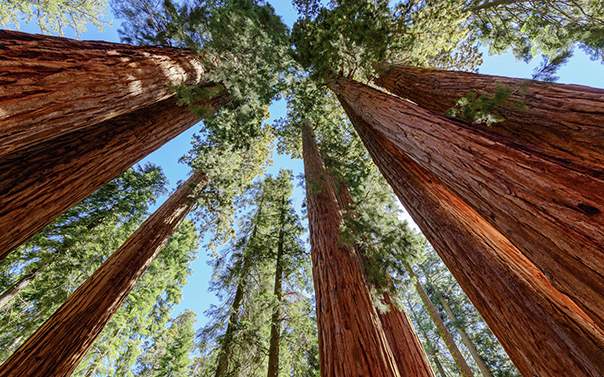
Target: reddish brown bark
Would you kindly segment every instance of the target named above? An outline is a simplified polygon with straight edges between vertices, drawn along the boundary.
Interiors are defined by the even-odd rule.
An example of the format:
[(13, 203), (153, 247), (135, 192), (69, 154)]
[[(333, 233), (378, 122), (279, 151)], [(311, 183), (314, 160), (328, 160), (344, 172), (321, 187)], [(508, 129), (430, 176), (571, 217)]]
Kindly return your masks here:
[(383, 299), (389, 310), (383, 313), (378, 312), (385, 333), (397, 363), (398, 368), (402, 377), (433, 377), (434, 375), (422, 346), (416, 334), (414, 329), (405, 312), (399, 309), (388, 294), (384, 294)]
[[(378, 311), (378, 315), (390, 347), (393, 353), (401, 377), (433, 377), (434, 375), (421, 344), (412, 325), (408, 319), (406, 313), (400, 309), (392, 299), (388, 293), (383, 293), (382, 299), (388, 310), (385, 312)], [(325, 172), (326, 176), (333, 182), (336, 189), (336, 194), (337, 202), (342, 212), (347, 213), (348, 216), (356, 217), (357, 215), (352, 208), (353, 200), (347, 185), (343, 182), (337, 182), (329, 172)], [(362, 265), (366, 265), (365, 251), (359, 246), (354, 246), (358, 253)]]
[(63, 38), (29, 34), (10, 31), (0, 31), (0, 117), (0, 157), (27, 146), (35, 144), (81, 128), (86, 128), (120, 115), (126, 114), (174, 96), (174, 86), (185, 83), (190, 84), (202, 82), (206, 73), (203, 64), (196, 54), (188, 50), (150, 47), (136, 47), (123, 44), (94, 41), (80, 41)]
[(604, 334), (594, 321), (568, 297), (553, 286), (548, 278), (516, 247), (470, 206), (432, 174), (401, 152), (397, 145), (386, 139), (355, 113), (344, 102), (344, 106), (373, 159), (411, 215), (502, 344), (517, 367), (525, 376), (560, 376), (564, 375), (597, 377), (604, 374)]
[(0, 367), (0, 377), (48, 376), (62, 377), (70, 375), (95, 339), (126, 297), (138, 279), (145, 271), (179, 224), (195, 204), (195, 191), (206, 182), (205, 174), (197, 172), (181, 185), (173, 195), (151, 216), (138, 229), (96, 272), (79, 287), (57, 311)]
[(376, 83), (393, 93), (404, 98), (408, 98), (422, 107), (440, 114), (444, 114), (455, 105), (458, 99), (472, 91), (482, 95), (493, 96), (498, 87), (504, 87), (512, 91), (511, 96), (495, 110), (506, 119), (490, 127), (479, 125), (467, 125), (488, 135), (495, 135), (502, 141), (516, 148), (530, 152), (604, 180), (604, 90), (584, 86), (547, 83), (529, 80), (454, 71), (445, 71), (385, 64), (383, 73)]
[(353, 81), (342, 78), (332, 85), (342, 101), (364, 120), (375, 133), (383, 137), (399, 150), (432, 174), (449, 189), (472, 207), (523, 252), (548, 278), (556, 288), (570, 297), (604, 328), (604, 275), (604, 185), (601, 180), (521, 150), (458, 123), (437, 115), (410, 102)]
[(359, 259), (353, 250), (339, 242), (340, 225), (342, 220), (339, 207), (337, 203), (333, 182), (327, 175), (309, 126), (305, 124), (303, 128), (303, 153), (305, 169), (309, 226), (319, 337), (321, 375), (325, 377), (364, 376), (400, 376), (395, 361), (371, 298)]
[[(45, 142), (0, 159), (0, 261), (4, 258), (9, 252), (52, 221), (64, 211), (92, 193), (102, 185), (120, 174), (141, 159), (196, 123), (200, 119), (189, 111), (176, 105), (176, 99), (168, 99), (144, 109), (104, 122), (88, 130), (79, 130)], [(219, 106), (223, 97), (218, 96), (210, 105)]]

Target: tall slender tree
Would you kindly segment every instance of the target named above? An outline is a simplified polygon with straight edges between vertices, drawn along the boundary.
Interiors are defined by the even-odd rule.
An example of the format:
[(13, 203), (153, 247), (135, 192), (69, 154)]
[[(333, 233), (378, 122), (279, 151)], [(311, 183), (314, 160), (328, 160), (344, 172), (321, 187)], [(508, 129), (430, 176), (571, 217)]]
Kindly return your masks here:
[[(529, 152), (534, 153), (575, 170), (583, 171), (600, 179), (604, 176), (604, 140), (604, 107), (603, 102), (604, 90), (582, 86), (547, 83), (528, 80), (463, 72), (447, 71), (390, 64), (385, 64), (381, 75), (375, 82), (398, 96), (409, 99), (424, 108), (440, 114), (454, 113), (458, 119), (488, 135), (496, 136), (497, 140)], [(489, 126), (479, 123), (488, 121), (489, 117), (496, 117), (497, 122)]]
[(39, 376), (46, 375), (67, 376), (71, 374), (88, 349), (125, 298), (139, 277), (144, 272), (176, 228), (196, 203), (195, 194), (199, 187), (206, 183), (205, 173), (195, 172), (148, 220), (82, 285), (78, 288), (50, 319), (31, 336), (0, 368), (0, 375), (9, 376)]
[(430, 315), (454, 360), (460, 374), (465, 377), (472, 377), (474, 374), (456, 343), (451, 333), (446, 326), (438, 310), (428, 295), (411, 266), (408, 263), (404, 262), (405, 268), (414, 282), (415, 287), (426, 309)]
[[(376, 376), (400, 376), (396, 363), (372, 301), (359, 258), (351, 248), (341, 244), (339, 239), (340, 227), (342, 219), (335, 192), (334, 182), (326, 172), (309, 125), (305, 122), (302, 129), (308, 212), (313, 265), (313, 274), (316, 296), (321, 358), (321, 374), (327, 376), (339, 376), (355, 374), (364, 374)], [(346, 331), (342, 333), (335, 331), (348, 322)], [(363, 359), (355, 359), (357, 354), (366, 354)]]

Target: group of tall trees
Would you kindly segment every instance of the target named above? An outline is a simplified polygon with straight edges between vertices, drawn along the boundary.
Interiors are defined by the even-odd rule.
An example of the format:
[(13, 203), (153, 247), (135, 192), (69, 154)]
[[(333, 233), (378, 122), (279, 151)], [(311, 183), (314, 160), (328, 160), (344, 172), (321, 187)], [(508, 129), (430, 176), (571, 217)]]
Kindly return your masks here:
[[(472, 1), (293, 0), (300, 16), (290, 31), (267, 2), (256, 0), (193, 1), (113, 0), (110, 7), (124, 22), (120, 31), (124, 44), (84, 41), (0, 30), (0, 329), (0, 376), (389, 376), (601, 376), (604, 372), (604, 289), (602, 249), (604, 245), (604, 90), (549, 82), (578, 46), (596, 60), (604, 57), (604, 6), (596, 1)], [(104, 2), (59, 0), (42, 3), (15, 2), (0, 6), (0, 22), (14, 22), (19, 16), (36, 14), (41, 28), (58, 31), (90, 22)], [(174, 313), (202, 236), (212, 257), (212, 289), (222, 302), (207, 312), (208, 322), (197, 331), (195, 312)], [(151, 215), (149, 208), (167, 189), (162, 171), (153, 165), (131, 168), (138, 161), (199, 121), (204, 123), (182, 160), (192, 172)], [(512, 49), (518, 58), (544, 57), (533, 81), (476, 74), (484, 44), (494, 53)], [(304, 162), (305, 205), (310, 251), (303, 239), (305, 227), (293, 204), (294, 176), (284, 169), (275, 176), (265, 174), (274, 148)], [(281, 97), (288, 101), (287, 116), (271, 124), (267, 122), (270, 102)], [(424, 234), (415, 232), (401, 218), (400, 200)]]

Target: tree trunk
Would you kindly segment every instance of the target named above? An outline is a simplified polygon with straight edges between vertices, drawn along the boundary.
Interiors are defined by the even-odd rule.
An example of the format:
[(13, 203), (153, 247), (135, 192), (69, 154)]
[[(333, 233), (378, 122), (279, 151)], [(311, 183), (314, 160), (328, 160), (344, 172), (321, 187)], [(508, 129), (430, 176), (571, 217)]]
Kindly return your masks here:
[(400, 376), (395, 361), (369, 293), (360, 262), (354, 251), (339, 242), (340, 227), (342, 219), (335, 195), (335, 188), (332, 181), (327, 174), (316, 145), (309, 124), (303, 124), (303, 152), (306, 181), (306, 190), (313, 271), (313, 278), (316, 295), (316, 304), (319, 338), (321, 373), (322, 377), (369, 376)]
[(0, 377), (47, 376), (69, 376), (77, 366), (83, 356), (126, 297), (136, 282), (168, 240), (171, 235), (195, 204), (195, 195), (197, 188), (207, 182), (204, 173), (196, 172), (151, 216), (138, 229), (97, 271), (78, 288), (56, 312), (0, 367)]
[(453, 336), (446, 326), (440, 314), (428, 295), (424, 288), (421, 284), (418, 277), (410, 266), (405, 262), (403, 262), (405, 268), (409, 274), (420, 297), (424, 305), (436, 327), (447, 348), (451, 354), (459, 372), (464, 377), (473, 377), (474, 375), (463, 355), (456, 344)]
[(411, 301), (407, 298), (408, 307), (415, 321), (418, 325), (426, 341), (426, 348), (432, 359), (440, 377), (448, 377), (446, 372), (439, 359), (439, 352), (436, 346), (432, 344), (430, 340), (427, 332), (422, 328), (420, 324), (421, 322), (419, 317), (413, 308)]
[(378, 311), (379, 317), (390, 346), (396, 360), (401, 377), (433, 377), (434, 375), (427, 359), (423, 348), (417, 336), (413, 327), (404, 311), (398, 308), (391, 298), (386, 292), (383, 296), (384, 302), (388, 307), (388, 311), (384, 313)]
[(278, 238), (277, 252), (275, 264), (274, 297), (276, 304), (272, 311), (271, 324), (270, 339), (268, 357), (268, 364), (267, 377), (278, 377), (279, 373), (280, 332), (281, 333), (280, 315), (281, 315), (280, 309), (282, 297), (283, 260), (285, 230), (286, 198), (283, 199), (281, 208), (280, 221), (280, 226)]
[(383, 64), (383, 73), (376, 83), (398, 96), (409, 99), (425, 109), (444, 115), (462, 97), (473, 91), (481, 95), (493, 96), (499, 87), (512, 90), (511, 96), (494, 110), (506, 119), (490, 127), (482, 125), (464, 124), (485, 135), (497, 137), (498, 141), (506, 143), (515, 148), (532, 153), (572, 169), (582, 172), (604, 180), (604, 90), (585, 86), (548, 83), (530, 80), (455, 71), (447, 71)]
[(398, 147), (378, 133), (358, 116), (343, 102), (345, 108), (374, 161), (414, 220), (438, 253), (523, 375), (532, 376), (554, 376), (571, 375), (575, 377), (594, 377), (604, 375), (604, 335), (593, 320), (571, 300), (553, 286), (548, 278), (516, 247), (471, 207), (451, 191), (432, 174), (401, 152)]
[[(378, 310), (378, 315), (388, 341), (389, 346), (393, 353), (401, 377), (433, 377), (434, 375), (421, 344), (410, 321), (409, 321), (405, 312), (399, 308), (388, 293), (384, 293), (382, 297), (384, 302), (388, 308), (387, 312), (382, 312)], [(353, 200), (347, 185), (343, 182), (337, 182), (327, 170), (324, 175), (329, 178), (334, 184), (337, 202), (340, 208), (341, 212), (346, 213), (350, 216), (356, 217), (357, 215), (352, 209)], [(362, 265), (366, 265), (365, 251), (359, 246), (354, 247), (359, 256)]]
[(517, 247), (543, 272), (556, 288), (570, 297), (604, 330), (604, 254), (601, 249), (604, 244), (604, 183), (600, 180), (500, 142), (498, 138), (491, 137), (426, 110), (410, 102), (347, 79), (341, 78), (331, 85), (342, 101), (364, 120), (372, 131), (388, 140), (391, 146), (410, 158), (432, 174), (449, 190), (471, 206)]
[(35, 277), (39, 271), (38, 269), (29, 272), (21, 277), (19, 281), (16, 282), (11, 286), (0, 294), (0, 310), (7, 306), (9, 302), (25, 288), (28, 286)]
[(460, 325), (458, 321), (450, 307), (446, 298), (441, 295), (439, 300), (442, 305), (444, 310), (447, 314), (458, 331), (461, 337), (462, 341), (471, 354), (479, 369), (483, 377), (493, 377), (493, 376), (489, 369), (484, 360), (481, 356), (476, 346), (469, 336), (466, 332), (462, 325)]
[[(178, 106), (175, 99), (171, 98), (146, 108), (99, 124), (91, 129), (79, 130), (45, 142), (0, 159), (0, 236), (0, 262), (12, 250), (51, 222), (62, 213), (126, 170), (138, 161), (196, 123), (200, 119), (188, 110)], [(209, 107), (218, 108), (225, 100), (225, 95), (214, 98), (207, 103)]]
[(202, 82), (206, 73), (204, 64), (198, 55), (189, 50), (151, 47), (137, 47), (124, 44), (94, 41), (80, 41), (63, 38), (6, 31), (0, 31), (0, 152), (0, 158), (27, 146), (36, 144), (82, 128), (88, 128), (102, 122), (154, 104), (174, 96), (174, 87), (183, 84), (197, 84)]

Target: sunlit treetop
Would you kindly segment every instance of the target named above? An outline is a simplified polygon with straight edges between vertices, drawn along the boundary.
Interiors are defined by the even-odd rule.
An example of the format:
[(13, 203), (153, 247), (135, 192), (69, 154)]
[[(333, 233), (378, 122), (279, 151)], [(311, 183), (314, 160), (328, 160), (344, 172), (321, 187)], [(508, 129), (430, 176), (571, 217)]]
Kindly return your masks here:
[(385, 61), (421, 66), (474, 69), (480, 62), (480, 55), (477, 50), (476, 41), (471, 31), (467, 28), (469, 12), (464, 12), (460, 4), (448, 1), (405, 1), (394, 4), (386, 0), (347, 0), (331, 1), (328, 6), (321, 6), (317, 1), (302, 0), (295, 3), (301, 15), (292, 30), (293, 55), (300, 65), (322, 79), (337, 75), (343, 75), (360, 79), (370, 78), (374, 75), (376, 66)]

